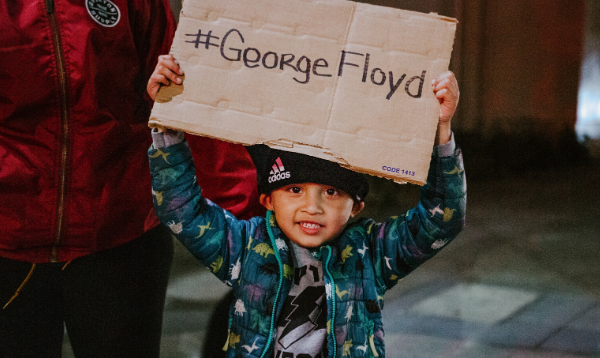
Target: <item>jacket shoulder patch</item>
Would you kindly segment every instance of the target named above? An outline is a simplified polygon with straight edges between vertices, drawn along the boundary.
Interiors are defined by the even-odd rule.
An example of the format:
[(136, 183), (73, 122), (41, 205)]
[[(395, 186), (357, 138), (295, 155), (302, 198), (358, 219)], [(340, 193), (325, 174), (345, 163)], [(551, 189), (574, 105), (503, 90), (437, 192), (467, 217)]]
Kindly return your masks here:
[(92, 18), (96, 22), (102, 26), (107, 27), (113, 27), (117, 25), (121, 17), (120, 11), (118, 7), (112, 1), (108, 0), (87, 0), (85, 1), (88, 12)]

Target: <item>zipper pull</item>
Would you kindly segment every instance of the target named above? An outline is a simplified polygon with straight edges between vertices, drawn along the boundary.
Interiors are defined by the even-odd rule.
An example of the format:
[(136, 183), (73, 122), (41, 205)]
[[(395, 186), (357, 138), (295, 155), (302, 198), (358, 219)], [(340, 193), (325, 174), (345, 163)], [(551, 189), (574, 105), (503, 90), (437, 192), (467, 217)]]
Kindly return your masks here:
[(45, 0), (45, 4), (46, 8), (48, 14), (54, 13), (54, 0)]

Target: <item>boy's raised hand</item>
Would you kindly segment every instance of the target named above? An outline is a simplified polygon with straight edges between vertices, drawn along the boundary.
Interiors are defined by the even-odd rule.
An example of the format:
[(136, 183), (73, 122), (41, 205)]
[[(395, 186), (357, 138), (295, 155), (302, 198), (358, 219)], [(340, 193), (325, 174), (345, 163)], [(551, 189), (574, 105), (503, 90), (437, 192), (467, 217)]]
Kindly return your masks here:
[(150, 78), (147, 85), (147, 90), (148, 94), (153, 101), (156, 97), (161, 84), (168, 85), (172, 82), (177, 84), (181, 84), (182, 80), (179, 76), (184, 74), (177, 61), (171, 54), (167, 55), (160, 55), (155, 69)]
[(435, 140), (435, 145), (439, 145), (447, 143), (451, 137), (451, 120), (458, 105), (460, 93), (457, 80), (453, 72), (447, 70), (432, 81), (432, 85), (433, 91), (438, 100), (441, 105), (437, 132)]

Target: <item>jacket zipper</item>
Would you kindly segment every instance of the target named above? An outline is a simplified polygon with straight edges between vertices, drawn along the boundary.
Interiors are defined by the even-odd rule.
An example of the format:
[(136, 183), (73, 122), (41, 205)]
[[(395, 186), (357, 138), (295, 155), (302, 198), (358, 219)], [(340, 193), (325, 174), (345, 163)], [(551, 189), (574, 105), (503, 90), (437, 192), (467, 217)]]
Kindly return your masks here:
[(51, 248), (49, 261), (54, 262), (58, 262), (58, 251), (57, 247), (60, 243), (64, 234), (64, 223), (65, 201), (67, 181), (67, 163), (69, 148), (68, 137), (69, 139), (69, 117), (68, 108), (66, 71), (62, 52), (62, 48), (59, 30), (54, 10), (54, 0), (45, 0), (45, 4), (50, 24), (52, 35), (52, 39), (55, 51), (55, 57), (57, 70), (59, 81), (59, 86), (61, 113), (61, 129), (60, 152), (60, 176), (58, 190), (55, 238)]
[(329, 270), (329, 264), (331, 259), (332, 251), (331, 246), (325, 246), (328, 252), (327, 259), (324, 266), (326, 273), (330, 281), (330, 290), (329, 290), (331, 297), (332, 302), (332, 306), (331, 331), (331, 335), (333, 343), (333, 353), (332, 357), (336, 357), (337, 342), (335, 336), (335, 318), (336, 314), (335, 283), (332, 275)]
[(271, 343), (273, 339), (275, 324), (275, 319), (277, 307), (278, 300), (281, 290), (283, 283), (283, 266), (272, 230), (271, 225), (271, 221), (272, 211), (269, 210), (266, 215), (265, 223), (275, 256), (278, 263), (279, 272), (279, 276), (278, 287), (273, 304), (269, 333), (265, 347), (260, 357), (260, 358), (264, 358), (268, 351), (270, 347)]

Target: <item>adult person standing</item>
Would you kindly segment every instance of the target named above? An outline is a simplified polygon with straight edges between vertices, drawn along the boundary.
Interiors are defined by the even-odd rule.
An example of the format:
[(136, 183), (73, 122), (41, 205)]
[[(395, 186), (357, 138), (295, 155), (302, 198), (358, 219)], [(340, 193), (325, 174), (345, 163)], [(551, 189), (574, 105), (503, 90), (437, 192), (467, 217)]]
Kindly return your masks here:
[[(0, 2), (0, 182), (0, 357), (60, 357), (65, 326), (77, 357), (158, 357), (166, 288), (172, 259), (173, 242), (168, 229), (158, 224), (153, 212), (147, 153), (151, 141), (147, 124), (152, 101), (145, 95), (146, 84), (160, 54), (168, 53), (176, 25), (167, 0), (13, 0)], [(240, 146), (205, 140), (202, 145), (213, 151), (213, 160), (199, 170), (199, 177), (215, 200), (240, 217), (252, 216), (258, 209), (257, 194), (252, 184), (256, 174), (248, 153)]]

